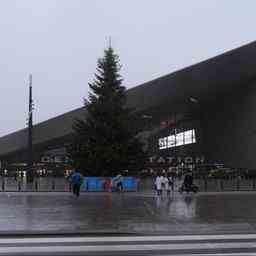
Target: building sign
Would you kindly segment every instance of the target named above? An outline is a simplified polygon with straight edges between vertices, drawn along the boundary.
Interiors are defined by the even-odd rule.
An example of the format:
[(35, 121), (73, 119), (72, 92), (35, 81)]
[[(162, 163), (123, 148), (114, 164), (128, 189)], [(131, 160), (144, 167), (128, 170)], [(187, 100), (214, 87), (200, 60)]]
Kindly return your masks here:
[(201, 164), (205, 162), (205, 158), (202, 156), (191, 157), (191, 156), (182, 157), (178, 157), (176, 158), (172, 156), (164, 156), (166, 157), (160, 156), (152, 156), (148, 158), (148, 163), (151, 164), (168, 164), (170, 165), (174, 163), (194, 164)]
[(42, 156), (41, 158), (41, 162), (44, 163), (67, 163), (69, 160), (68, 156), (67, 158), (67, 153), (65, 148), (63, 147), (59, 147), (61, 148), (57, 148), (45, 151)]
[(175, 134), (173, 134), (169, 136), (161, 138), (159, 138), (158, 144), (159, 144), (158, 146), (160, 150), (170, 148), (186, 145), (196, 143), (196, 141), (195, 130), (193, 129), (191, 130), (189, 130), (178, 133), (177, 134), (175, 129)]

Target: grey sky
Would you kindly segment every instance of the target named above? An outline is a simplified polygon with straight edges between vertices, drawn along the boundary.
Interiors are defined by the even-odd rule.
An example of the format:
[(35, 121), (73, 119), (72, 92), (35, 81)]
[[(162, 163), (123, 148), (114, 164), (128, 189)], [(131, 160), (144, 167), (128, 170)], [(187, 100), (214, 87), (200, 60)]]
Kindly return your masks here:
[(256, 36), (256, 31), (254, 27), (256, 23), (256, 1), (230, 0), (131, 0), (127, 1), (113, 0), (0, 0), (0, 68), (1, 102), (0, 115), (1, 121), (0, 136), (25, 127), (27, 112), (28, 76), (31, 71), (33, 75), (33, 85), (35, 105), (35, 122), (40, 122), (78, 107), (82, 106), (82, 97), (87, 96), (88, 88), (87, 83), (92, 80), (95, 71), (97, 58), (102, 56), (103, 50), (106, 45), (107, 37), (112, 36), (113, 45), (120, 57), (123, 69), (124, 84), (129, 88), (157, 77), (174, 71), (255, 40)]

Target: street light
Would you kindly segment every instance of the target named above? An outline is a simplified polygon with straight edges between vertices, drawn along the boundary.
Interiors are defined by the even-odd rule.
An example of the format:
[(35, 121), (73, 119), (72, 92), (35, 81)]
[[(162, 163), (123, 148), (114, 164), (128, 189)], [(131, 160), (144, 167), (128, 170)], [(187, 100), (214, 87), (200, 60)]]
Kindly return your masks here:
[(190, 102), (198, 104), (199, 102), (196, 98), (192, 97), (189, 98)]
[(151, 119), (154, 118), (150, 115), (142, 115), (142, 119)]

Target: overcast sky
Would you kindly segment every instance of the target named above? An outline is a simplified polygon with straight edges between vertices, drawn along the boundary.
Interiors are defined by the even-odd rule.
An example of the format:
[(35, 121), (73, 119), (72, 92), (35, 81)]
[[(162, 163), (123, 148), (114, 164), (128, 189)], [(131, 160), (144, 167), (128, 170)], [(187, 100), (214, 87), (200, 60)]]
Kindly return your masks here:
[(255, 40), (256, 36), (255, 21), (256, 0), (192, 0), (131, 0), (127, 1), (115, 0), (0, 0), (0, 74), (1, 102), (0, 115), (1, 121), (0, 132), (1, 136), (25, 127), (28, 105), (28, 79), (29, 73), (33, 73), (33, 88), (35, 105), (34, 122), (39, 122), (82, 106), (82, 98), (88, 95), (88, 82), (92, 80), (95, 71), (97, 59), (102, 56), (103, 50), (107, 44), (107, 37), (112, 36), (112, 44), (119, 56), (123, 66), (122, 73), (125, 85), (129, 88), (158, 77), (206, 59)]

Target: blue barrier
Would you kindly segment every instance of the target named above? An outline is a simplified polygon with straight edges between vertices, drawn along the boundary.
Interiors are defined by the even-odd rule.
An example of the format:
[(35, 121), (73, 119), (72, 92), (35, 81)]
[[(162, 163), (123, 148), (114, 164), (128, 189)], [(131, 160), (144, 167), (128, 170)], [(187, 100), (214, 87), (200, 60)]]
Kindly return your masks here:
[[(81, 186), (81, 190), (84, 191), (98, 191), (96, 192), (105, 191), (114, 191), (116, 187), (115, 177), (85, 177), (82, 185)], [(123, 177), (123, 187), (124, 191), (137, 191), (138, 181), (136, 177), (130, 177)]]

